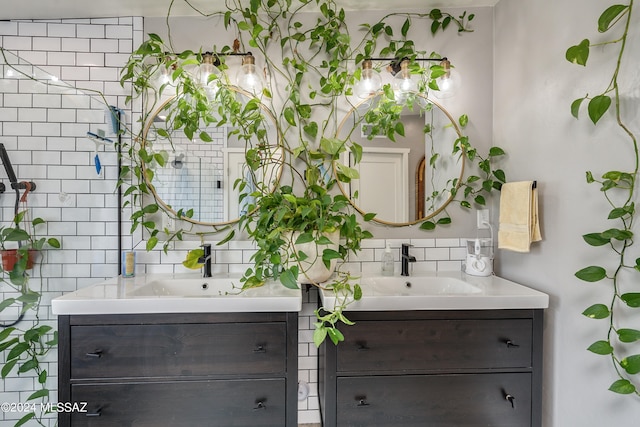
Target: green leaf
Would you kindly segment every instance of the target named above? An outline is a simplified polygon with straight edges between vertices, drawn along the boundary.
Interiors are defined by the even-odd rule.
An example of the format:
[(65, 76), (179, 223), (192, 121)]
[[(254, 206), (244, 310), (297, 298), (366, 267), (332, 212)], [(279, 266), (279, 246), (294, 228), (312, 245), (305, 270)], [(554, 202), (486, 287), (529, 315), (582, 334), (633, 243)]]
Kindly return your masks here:
[(27, 399), (27, 401), (32, 400), (43, 397), (45, 397), (49, 396), (49, 390), (47, 389), (40, 389), (42, 390), (38, 390), (31, 394)]
[(606, 271), (604, 268), (597, 266), (590, 266), (585, 268), (584, 268), (575, 273), (576, 277), (584, 281), (590, 282), (594, 282), (599, 281), (607, 277), (606, 275)]
[(287, 107), (284, 111), (284, 117), (287, 122), (292, 126), (296, 126), (295, 115), (294, 111), (291, 107)]
[(489, 152), (489, 156), (492, 157), (504, 155), (506, 154), (504, 150), (503, 149), (499, 147), (494, 146), (490, 148)]
[(640, 307), (640, 293), (625, 293), (620, 296), (620, 297), (627, 305), (628, 306), (632, 308), (636, 308)]
[(574, 100), (571, 105), (571, 113), (577, 120), (579, 117), (579, 110), (581, 105), (585, 98), (580, 98), (575, 100)]
[(0, 342), (4, 341), (16, 328), (12, 327), (7, 327), (9, 328), (2, 329), (0, 332)]
[(36, 416), (34, 412), (30, 412), (21, 418), (14, 426), (15, 427), (19, 427), (23, 425)]
[(7, 360), (11, 360), (15, 358), (17, 358), (29, 349), (29, 344), (25, 342), (20, 342), (13, 347), (7, 356)]
[(0, 373), (3, 379), (7, 377), (13, 368), (19, 360), (20, 359), (14, 359), (5, 363)]
[(221, 241), (216, 244), (216, 246), (220, 246), (223, 245), (234, 238), (235, 234), (235, 230), (231, 230)]
[(458, 121), (461, 127), (463, 128), (467, 126), (469, 119), (467, 114), (464, 114), (459, 117)]
[(189, 251), (188, 251), (184, 261), (182, 263), (186, 268), (193, 269), (199, 269), (205, 265), (199, 261), (204, 255), (204, 249), (194, 249)]
[(15, 302), (16, 300), (13, 298), (8, 298), (0, 302), (0, 312), (7, 308), (8, 307), (12, 306)]
[(608, 341), (600, 340), (602, 341), (597, 341), (590, 346), (586, 349), (596, 354), (603, 355), (607, 355), (612, 354), (614, 349), (613, 348)]
[(611, 240), (608, 238), (603, 237), (601, 233), (590, 233), (582, 236), (586, 243), (592, 246), (600, 246), (608, 244)]
[(377, 214), (375, 213), (366, 213), (363, 217), (364, 221), (368, 222), (369, 221), (373, 220)]
[[(314, 343), (318, 348), (323, 343), (327, 335), (327, 328), (324, 326), (317, 326), (315, 330), (314, 329), (313, 339)], [(322, 325), (322, 323), (319, 324)]]
[(282, 272), (280, 279), (281, 284), (287, 288), (292, 289), (299, 289), (297, 282), (297, 278), (294, 274), (291, 269), (287, 269)]
[(310, 122), (310, 123), (304, 126), (303, 125), (304, 132), (311, 136), (312, 138), (316, 138), (318, 131), (318, 126), (317, 122)]
[(314, 238), (312, 233), (310, 232), (306, 232), (299, 235), (295, 242), (295, 244), (302, 244), (314, 241)]
[(585, 310), (582, 314), (589, 318), (596, 319), (603, 319), (609, 317), (610, 313), (608, 307), (603, 304), (594, 304)]
[(625, 358), (620, 361), (620, 365), (628, 374), (634, 375), (640, 373), (640, 354), (636, 355), (629, 356)]
[(628, 380), (624, 379), (621, 379), (614, 382), (609, 388), (610, 391), (621, 394), (629, 394), (634, 393), (636, 389), (634, 385)]
[(598, 95), (589, 101), (588, 109), (589, 117), (595, 125), (609, 108), (611, 104), (611, 98), (606, 95)]
[(406, 37), (411, 24), (409, 19), (407, 18), (404, 23), (401, 29), (401, 33), (403, 37)]
[(602, 33), (608, 31), (611, 27), (613, 21), (617, 19), (620, 15), (628, 9), (628, 5), (612, 5), (604, 11), (598, 20), (598, 31)]
[(419, 228), (422, 230), (433, 230), (436, 228), (436, 224), (434, 222), (430, 221), (426, 221), (422, 223)]
[(344, 341), (344, 336), (337, 328), (333, 327), (331, 328), (327, 328), (327, 332), (329, 337), (336, 346), (339, 342)]
[(577, 45), (570, 47), (566, 52), (566, 59), (570, 62), (580, 65), (585, 66), (587, 62), (589, 54), (590, 42), (588, 39), (585, 39)]
[(620, 329), (616, 330), (617, 333), (620, 341), (622, 342), (629, 343), (634, 342), (640, 340), (640, 332), (639, 330), (623, 328), (624, 329)]
[(359, 300), (362, 298), (362, 290), (360, 285), (358, 284), (357, 283), (354, 287), (353, 296), (354, 296), (354, 300), (358, 301)]

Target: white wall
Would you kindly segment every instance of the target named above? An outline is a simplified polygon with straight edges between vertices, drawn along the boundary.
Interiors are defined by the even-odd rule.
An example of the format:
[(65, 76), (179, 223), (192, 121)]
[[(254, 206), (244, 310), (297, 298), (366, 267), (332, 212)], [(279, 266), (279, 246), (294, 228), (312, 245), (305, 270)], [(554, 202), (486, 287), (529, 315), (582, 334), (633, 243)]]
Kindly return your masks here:
[[(611, 50), (593, 49), (586, 69), (565, 61), (565, 50), (585, 38), (598, 41), (614, 37), (597, 33), (597, 18), (613, 2), (606, 0), (501, 0), (495, 8), (494, 142), (509, 153), (506, 171), (509, 180), (538, 180), (543, 241), (533, 244), (531, 253), (525, 254), (499, 251), (497, 272), (502, 276), (529, 285), (550, 295), (550, 307), (546, 312), (545, 332), (544, 423), (545, 427), (636, 425), (640, 414), (640, 403), (636, 397), (620, 396), (606, 390), (616, 378), (607, 357), (593, 355), (585, 349), (592, 343), (606, 337), (607, 321), (589, 320), (580, 313), (591, 304), (610, 302), (610, 284), (603, 282), (589, 284), (574, 277), (574, 272), (593, 263), (611, 266), (614, 260), (602, 256), (605, 250), (588, 247), (580, 237), (585, 233), (605, 230), (615, 224), (606, 219), (610, 209), (596, 184), (585, 184), (585, 171), (592, 170), (596, 176), (608, 170), (631, 168), (629, 143), (611, 123), (613, 118), (610, 113), (596, 128), (584, 114), (579, 122), (570, 115), (570, 103), (577, 98), (604, 90), (609, 82), (615, 59)], [(636, 119), (630, 126), (638, 132), (638, 84), (637, 71), (640, 58), (637, 33), (634, 42), (627, 47), (630, 74), (622, 75), (624, 83), (636, 83), (629, 104)], [(636, 33), (640, 23), (638, 10), (631, 27)], [(633, 282), (637, 290), (638, 275)]]

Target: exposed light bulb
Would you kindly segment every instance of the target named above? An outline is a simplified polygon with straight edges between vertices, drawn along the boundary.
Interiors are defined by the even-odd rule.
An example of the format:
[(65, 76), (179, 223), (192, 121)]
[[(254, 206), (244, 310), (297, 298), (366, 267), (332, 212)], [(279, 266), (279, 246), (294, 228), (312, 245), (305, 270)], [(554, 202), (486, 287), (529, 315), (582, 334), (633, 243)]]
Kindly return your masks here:
[(255, 59), (250, 53), (244, 57), (242, 62), (243, 64), (237, 75), (237, 85), (241, 88), (256, 96), (261, 95), (264, 87), (264, 83), (260, 75), (256, 70)]
[(354, 86), (354, 92), (358, 97), (363, 99), (375, 94), (382, 88), (382, 80), (378, 72), (372, 68), (372, 62), (369, 58), (363, 61), (362, 68), (361, 78)]
[(444, 70), (444, 74), (436, 79), (436, 83), (438, 86), (439, 90), (433, 91), (434, 96), (439, 99), (444, 99), (449, 98), (455, 95), (461, 86), (461, 77), (457, 70), (451, 66), (451, 64), (449, 60), (445, 58), (440, 64)]
[[(216, 71), (215, 59), (212, 53), (207, 52), (202, 55), (202, 62), (199, 67), (198, 72), (198, 79), (204, 90), (209, 101), (212, 101), (215, 97), (219, 89), (219, 83)], [(213, 74), (217, 77), (212, 77)]]
[(409, 95), (414, 94), (418, 92), (418, 85), (416, 81), (413, 77), (409, 69), (409, 60), (404, 59), (400, 65), (400, 71), (395, 75), (392, 86), (395, 96), (397, 102), (401, 103), (405, 101)]

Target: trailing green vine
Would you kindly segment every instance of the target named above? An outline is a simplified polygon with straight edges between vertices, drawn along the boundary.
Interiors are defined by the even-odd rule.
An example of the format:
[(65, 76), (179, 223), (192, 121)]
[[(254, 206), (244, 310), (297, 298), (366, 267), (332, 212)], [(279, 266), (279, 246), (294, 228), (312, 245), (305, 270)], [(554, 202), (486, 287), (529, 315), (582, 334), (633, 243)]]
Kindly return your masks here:
[(622, 94), (618, 79), (624, 63), (627, 43), (633, 27), (632, 23), (634, 0), (630, 0), (628, 4), (618, 4), (608, 7), (598, 18), (598, 32), (605, 33), (622, 27), (621, 35), (615, 39), (594, 43), (586, 39), (566, 51), (566, 59), (581, 66), (586, 65), (592, 47), (605, 46), (615, 46), (617, 51), (613, 73), (605, 90), (594, 96), (585, 95), (571, 103), (571, 114), (578, 119), (582, 104), (587, 102), (587, 113), (592, 123), (597, 124), (609, 110), (613, 109), (617, 125), (624, 135), (632, 149), (633, 167), (628, 171), (614, 170), (603, 173), (601, 178), (596, 178), (590, 170), (586, 174), (587, 182), (599, 185), (609, 209), (607, 220), (615, 221), (616, 225), (603, 231), (588, 233), (582, 237), (589, 246), (607, 248), (618, 264), (609, 268), (598, 265), (588, 266), (575, 273), (578, 278), (588, 282), (609, 281), (611, 285), (611, 300), (607, 303), (596, 303), (587, 308), (582, 314), (590, 318), (608, 320), (608, 326), (606, 336), (590, 345), (588, 350), (599, 355), (607, 356), (613, 367), (617, 378), (608, 389), (614, 393), (640, 395), (640, 381), (638, 377), (640, 370), (640, 357), (637, 344), (640, 340), (640, 329), (621, 326), (638, 319), (640, 304), (640, 275), (640, 257), (629, 263), (634, 243), (634, 226), (637, 213), (635, 206), (637, 177), (640, 165), (637, 137), (623, 119)]
[[(249, 142), (255, 131), (235, 107), (244, 105), (222, 95), (235, 84), (229, 73), (229, 58), (253, 51), (265, 64), (263, 71), (264, 85), (247, 105), (259, 112), (263, 107), (274, 119), (283, 153), (283, 176), (278, 187), (257, 185), (254, 179), (241, 179), (235, 185), (248, 205), (248, 213), (240, 218), (239, 227), (258, 247), (243, 278), (243, 287), (261, 286), (268, 279), (276, 280), (288, 287), (297, 287), (296, 278), (305, 273), (303, 263), (308, 255), (294, 248), (296, 243), (315, 242), (319, 248), (328, 242), (325, 233), (339, 230), (341, 239), (337, 249), (324, 249), (320, 261), (328, 265), (332, 262), (344, 263), (350, 253), (358, 253), (362, 240), (372, 236), (360, 224), (373, 218), (373, 213), (358, 217), (345, 196), (335, 193), (338, 180), (357, 178), (357, 170), (342, 166), (337, 177), (327, 172), (347, 149), (357, 157), (362, 148), (348, 140), (336, 138), (337, 127), (343, 113), (353, 106), (354, 85), (360, 80), (362, 62), (374, 56), (390, 58), (375, 65), (379, 69), (394, 61), (408, 60), (410, 73), (419, 79), (418, 90), (425, 93), (439, 90), (436, 80), (448, 71), (441, 63), (424, 66), (423, 59), (440, 56), (416, 48), (410, 34), (426, 30), (434, 34), (453, 28), (462, 33), (473, 31), (468, 27), (475, 15), (464, 12), (457, 17), (435, 8), (427, 13), (388, 13), (376, 22), (363, 24), (355, 31), (347, 26), (345, 11), (333, 0), (228, 0), (224, 12), (207, 14), (192, 6), (195, 11), (205, 16), (217, 17), (231, 36), (227, 43), (198, 50), (175, 51), (171, 40), (164, 41), (154, 33), (135, 51), (122, 71), (121, 84), (132, 84), (133, 94), (129, 101), (140, 98), (145, 101), (142, 122), (146, 122), (165, 96), (176, 96), (166, 109), (172, 130), (207, 142), (206, 126), (213, 123), (235, 125), (246, 141), (247, 165), (256, 173), (267, 144)], [(152, 249), (164, 238), (166, 250), (168, 242), (192, 231), (180, 229), (172, 231), (160, 226), (156, 216), (164, 209), (150, 189), (154, 169), (167, 163), (166, 153), (152, 151), (153, 141), (145, 141), (145, 135), (139, 135), (125, 151), (135, 161), (131, 169), (124, 168), (122, 185), (128, 185), (123, 178), (133, 172), (135, 180), (126, 191), (134, 204), (132, 231), (142, 226), (148, 232), (147, 249)], [(495, 147), (486, 157), (480, 156), (465, 136), (451, 144), (451, 150), (477, 164), (484, 176), (472, 175), (461, 182), (450, 182), (448, 191), (479, 204), (485, 204), (484, 193), (499, 188), (505, 175), (492, 167), (491, 160), (504, 153)], [(327, 315), (319, 318), (315, 338), (329, 336), (334, 343), (342, 341), (336, 323), (348, 323), (342, 313), (345, 302)], [(351, 283), (349, 273), (340, 272), (334, 281), (322, 286), (359, 295), (357, 284)], [(217, 71), (204, 82), (198, 80), (194, 71), (209, 55), (214, 57)], [(398, 115), (392, 111), (389, 116), (376, 118), (393, 132), (402, 132)], [(426, 230), (451, 223), (447, 214), (440, 218), (423, 222), (421, 228)], [(211, 233), (227, 230), (223, 243), (234, 237), (235, 229), (213, 226)], [(387, 84), (382, 90), (391, 102), (401, 103)], [(154, 80), (161, 72), (169, 78), (158, 86)], [(293, 242), (289, 231), (301, 232)], [(469, 208), (472, 202), (460, 201), (461, 206)], [(167, 25), (174, 4), (172, 0), (167, 17)], [(460, 121), (462, 127), (468, 120), (464, 115)]]

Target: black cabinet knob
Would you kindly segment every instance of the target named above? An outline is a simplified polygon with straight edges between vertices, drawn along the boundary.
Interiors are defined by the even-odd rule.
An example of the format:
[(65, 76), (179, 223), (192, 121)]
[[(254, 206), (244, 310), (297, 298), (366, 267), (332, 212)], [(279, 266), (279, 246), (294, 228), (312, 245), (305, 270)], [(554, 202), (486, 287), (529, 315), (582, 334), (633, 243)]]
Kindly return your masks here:
[(265, 401), (261, 400), (257, 400), (259, 401), (256, 401), (256, 407), (253, 408), (253, 410), (259, 410), (266, 409), (266, 406)]
[(506, 342), (507, 348), (518, 348), (521, 346), (515, 343), (511, 340), (507, 340)]
[(259, 345), (256, 345), (253, 351), (255, 353), (266, 353), (266, 346), (262, 344), (257, 344)]
[(98, 407), (90, 411), (87, 411), (85, 414), (86, 417), (97, 417), (101, 416), (102, 407)]
[(367, 351), (371, 349), (368, 347), (366, 342), (362, 341), (358, 341), (357, 343), (356, 341), (356, 351)]
[(103, 350), (99, 349), (92, 352), (90, 352), (86, 353), (86, 356), (90, 358), (101, 358), (103, 354)]
[(370, 405), (367, 401), (367, 397), (365, 396), (356, 396), (355, 400), (357, 401), (357, 407), (365, 407)]
[(513, 409), (515, 409), (515, 397), (509, 394), (506, 394), (505, 399), (510, 402)]

